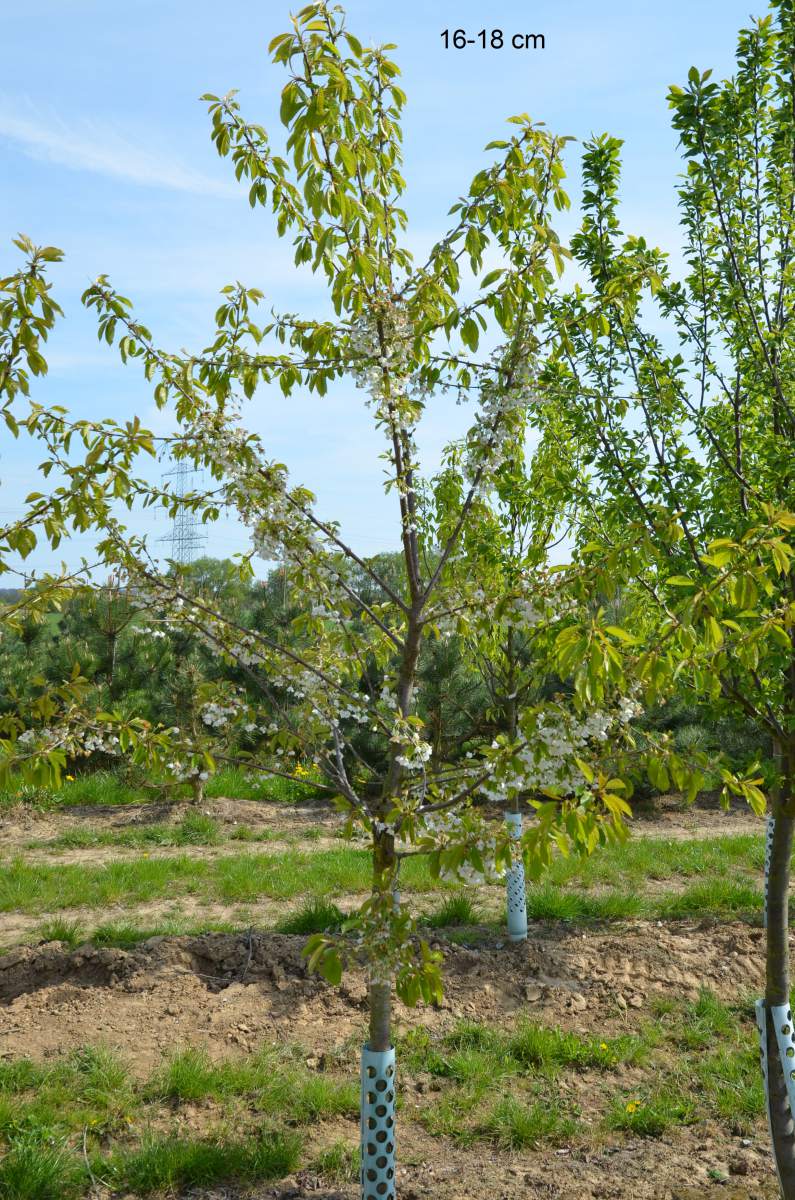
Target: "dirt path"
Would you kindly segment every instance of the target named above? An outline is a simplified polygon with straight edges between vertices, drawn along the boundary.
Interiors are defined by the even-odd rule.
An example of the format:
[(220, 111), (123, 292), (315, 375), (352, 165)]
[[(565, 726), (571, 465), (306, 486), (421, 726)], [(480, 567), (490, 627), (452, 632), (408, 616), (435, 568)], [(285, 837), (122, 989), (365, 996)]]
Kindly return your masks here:
[(155, 802), (135, 804), (82, 806), (42, 810), (22, 805), (0, 811), (0, 851), (24, 850), (32, 840), (50, 840), (73, 830), (83, 831), (88, 828), (102, 832), (141, 830), (154, 825), (177, 826), (188, 817), (198, 814), (213, 819), (220, 827), (223, 836), (229, 837), (237, 828), (244, 827), (257, 832), (270, 832), (277, 838), (304, 836), (310, 828), (332, 838), (340, 826), (339, 817), (326, 806), (317, 804), (291, 805), (225, 798), (206, 800), (200, 807), (181, 802)]
[[(339, 817), (323, 804), (288, 805), (222, 798), (206, 801), (199, 809), (184, 802), (75, 807), (43, 811), (21, 806), (0, 813), (0, 855), (20, 853), (33, 861), (57, 855), (57, 862), (102, 862), (104, 857), (135, 856), (145, 851), (153, 855), (171, 851), (208, 855), (260, 845), (265, 849), (304, 847), (332, 848), (344, 844), (337, 835), (342, 825)], [(762, 835), (764, 822), (739, 802), (726, 813), (714, 797), (707, 797), (686, 809), (678, 796), (659, 797), (652, 809), (639, 805), (630, 826), (632, 836), (685, 840), (744, 834)], [(225, 842), (220, 846), (126, 848), (115, 846), (57, 849), (44, 846), (31, 849), (30, 842), (50, 842), (72, 831), (90, 829), (100, 834), (119, 834), (156, 825), (176, 827), (188, 816), (198, 813), (215, 821)], [(235, 840), (233, 834), (242, 828), (268, 836), (260, 843)]]
[(668, 838), (674, 840), (705, 839), (746, 834), (761, 836), (766, 832), (764, 818), (757, 817), (744, 802), (734, 800), (727, 811), (723, 809), (716, 794), (706, 794), (691, 806), (684, 806), (681, 796), (673, 794), (657, 797), (652, 805), (636, 804), (630, 825), (632, 837)]

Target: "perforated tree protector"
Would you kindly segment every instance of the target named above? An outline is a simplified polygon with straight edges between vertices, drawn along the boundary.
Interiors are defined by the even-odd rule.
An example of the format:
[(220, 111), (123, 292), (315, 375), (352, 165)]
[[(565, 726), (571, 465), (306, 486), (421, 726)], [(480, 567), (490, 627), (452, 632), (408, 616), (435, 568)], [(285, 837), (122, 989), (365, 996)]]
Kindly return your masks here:
[[(528, 930), (527, 917), (525, 875), (523, 862), (519, 859), (512, 867), (506, 877), (508, 933), (511, 941), (526, 940)], [(522, 835), (522, 817), (520, 813), (509, 812), (504, 814), (510, 835), (516, 841), (520, 840)]]
[(396, 1200), (395, 1172), (395, 1049), (375, 1053), (366, 1045), (362, 1048), (361, 1063), (361, 1188), (362, 1200)]
[[(774, 1071), (780, 1066), (785, 1084), (790, 1112), (795, 1116), (795, 1029), (792, 1011), (789, 1005), (785, 1004), (768, 1007), (763, 999), (756, 1002), (755, 1008), (760, 1040), (761, 1063), (765, 1092), (768, 1122), (771, 1138), (774, 1136), (770, 1103), (769, 1072)], [(777, 1056), (768, 1043), (768, 1023), (766, 1018), (769, 1013), (775, 1032), (778, 1054)]]

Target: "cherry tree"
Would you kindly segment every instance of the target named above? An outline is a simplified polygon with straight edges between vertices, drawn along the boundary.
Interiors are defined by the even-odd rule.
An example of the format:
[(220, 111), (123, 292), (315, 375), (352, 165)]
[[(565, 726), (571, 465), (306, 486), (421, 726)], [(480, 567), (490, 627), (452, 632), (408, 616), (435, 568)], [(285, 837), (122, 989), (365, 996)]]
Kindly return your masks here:
[[(571, 247), (588, 280), (551, 307), (557, 347), (542, 373), (545, 394), (556, 407), (559, 437), (580, 445), (585, 465), (570, 494), (578, 518), (579, 559), (590, 564), (607, 595), (628, 580), (639, 601), (637, 627), (628, 634), (647, 696), (665, 696), (673, 685), (758, 730), (759, 758), (740, 771), (719, 763), (726, 794), (743, 795), (760, 815), (769, 806), (765, 891), (767, 938), (765, 995), (757, 1007), (770, 1129), (782, 1194), (795, 1197), (795, 1080), (788, 958), (788, 895), (795, 808), (795, 482), (792, 449), (795, 421), (792, 396), (795, 157), (795, 15), (791, 5), (774, 0), (770, 13), (740, 34), (735, 76), (721, 84), (693, 67), (685, 87), (672, 87), (669, 98), (686, 165), (679, 192), (685, 266), (681, 281), (670, 270), (663, 254), (621, 230), (619, 212), (620, 142), (605, 135), (587, 144), (584, 159), (584, 222)], [(690, 772), (671, 750), (650, 763), (652, 783), (699, 790), (704, 772)]]
[[(463, 548), (457, 577), (451, 577), (451, 588), (458, 589), (460, 604), (456, 633), (463, 641), (465, 656), (480, 677), (488, 700), (487, 717), (493, 729), (514, 743), (524, 714), (542, 699), (552, 699), (563, 687), (555, 671), (561, 620), (567, 613), (580, 613), (570, 566), (551, 565), (557, 546), (566, 541), (571, 472), (576, 470), (576, 442), (563, 455), (560, 441), (549, 429), (529, 454), (527, 420), (517, 432), (505, 462), (494, 472), (489, 493), (476, 500), (463, 535)], [(503, 814), (510, 834), (518, 841), (522, 834), (522, 802), (578, 785), (576, 777), (568, 781), (554, 771), (550, 774), (551, 756), (530, 767), (526, 763), (522, 790), (515, 791), (511, 808)], [(519, 856), (506, 874), (506, 904), (508, 932), (512, 941), (526, 940), (528, 931), (525, 871)], [(465, 484), (461, 474), (458, 447), (452, 446), (434, 483), (434, 497), (440, 519), (457, 510)], [(580, 746), (567, 736), (565, 750), (558, 758), (574, 765)], [(626, 723), (640, 712), (640, 706), (631, 702), (623, 708)], [(499, 804), (500, 791), (486, 786), (483, 794)], [(583, 724), (577, 732), (587, 739), (591, 732)]]
[[(551, 220), (568, 202), (562, 189), (564, 141), (523, 115), (512, 118), (511, 135), (486, 147), (492, 156), (451, 210), (453, 224), (419, 265), (405, 246), (400, 121), (405, 98), (387, 47), (365, 48), (346, 27), (342, 10), (319, 2), (304, 9), (271, 45), (272, 58), (288, 70), (281, 105), (286, 148), (279, 154), (265, 129), (244, 119), (235, 94), (207, 97), (215, 146), (248, 184), (250, 204), (272, 210), (278, 236), (292, 238), (296, 261), (325, 276), (334, 316), (319, 320), (276, 311), (262, 320), (263, 291), (236, 283), (225, 288), (209, 345), (194, 355), (164, 351), (105, 276), (88, 289), (83, 301), (98, 314), (98, 335), (142, 366), (159, 405), (175, 415), (176, 430), (165, 442), (172, 456), (205, 469), (211, 484), (181, 497), (135, 479), (124, 500), (194, 509), (205, 521), (232, 511), (250, 531), (252, 548), (240, 561), (241, 574), (252, 573), (255, 558), (283, 565), (285, 586), (303, 600), (289, 631), (251, 629), (191, 588), (189, 579), (162, 572), (145, 543), (108, 512), (98, 550), (107, 566), (122, 571), (154, 629), (188, 632), (245, 676), (245, 688), (217, 680), (200, 696), (200, 729), (171, 728), (152, 735), (165, 769), (181, 781), (202, 782), (238, 735), (248, 739), (234, 754), (252, 769), (292, 776), (294, 762), (312, 763), (348, 822), (370, 839), (372, 892), (337, 937), (319, 933), (306, 946), (310, 965), (337, 983), (347, 961), (363, 963), (368, 973), (369, 1036), (362, 1053), (362, 1195), (395, 1196), (393, 993), (409, 1004), (440, 997), (440, 958), (423, 941), (399, 892), (399, 866), (406, 855), (426, 854), (433, 873), (472, 883), (509, 868), (519, 855), (536, 876), (559, 847), (588, 853), (605, 839), (624, 835), (624, 784), (602, 764), (611, 734), (624, 735), (634, 709), (622, 674), (601, 675), (593, 692), (524, 703), (510, 729), (454, 760), (434, 763), (416, 701), (422, 646), (484, 613), (520, 631), (543, 620), (551, 638), (586, 612), (584, 596), (537, 610), (523, 592), (532, 582), (516, 579), (510, 603), (495, 605), (501, 585), (482, 590), (466, 579), (466, 536), (525, 429), (527, 410), (537, 402), (536, 372), (546, 295), (565, 257)], [(320, 514), (313, 494), (270, 457), (264, 440), (244, 424), (245, 409), (303, 389), (323, 397), (344, 378), (358, 388), (380, 435), (403, 570), (399, 580), (356, 551), (337, 523)], [(422, 417), (434, 398), (446, 392), (473, 408), (468, 429), (448, 451), (458, 481), (442, 502), (422, 469), (418, 441)], [(492, 794), (509, 807), (533, 778), (536, 818), (518, 845), (473, 802)]]

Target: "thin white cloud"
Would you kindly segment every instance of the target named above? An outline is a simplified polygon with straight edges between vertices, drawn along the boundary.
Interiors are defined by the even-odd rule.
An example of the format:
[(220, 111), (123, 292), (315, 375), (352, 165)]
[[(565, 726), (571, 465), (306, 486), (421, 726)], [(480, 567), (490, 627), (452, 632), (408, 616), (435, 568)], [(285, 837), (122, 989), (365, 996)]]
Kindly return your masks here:
[(216, 179), (179, 162), (169, 153), (150, 149), (132, 141), (110, 123), (83, 118), (65, 119), (57, 114), (22, 113), (7, 100), (0, 100), (0, 138), (8, 139), (31, 158), (127, 181), (142, 186), (205, 195), (230, 196), (240, 194), (233, 184)]

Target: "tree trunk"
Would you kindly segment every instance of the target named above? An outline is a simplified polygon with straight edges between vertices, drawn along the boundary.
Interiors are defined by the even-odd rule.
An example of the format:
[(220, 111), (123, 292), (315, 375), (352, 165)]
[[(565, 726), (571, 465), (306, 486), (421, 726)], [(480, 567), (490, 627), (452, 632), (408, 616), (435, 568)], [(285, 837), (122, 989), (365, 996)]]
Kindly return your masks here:
[[(509, 938), (512, 942), (527, 940), (527, 908), (524, 864), (521, 857), (518, 862), (514, 862), (506, 877), (506, 900), (507, 922)], [(508, 696), (505, 707), (505, 715), (507, 731), (512, 742), (516, 740), (518, 715), (515, 694), (515, 662), (512, 630), (509, 630), (506, 654), (510, 664), (507, 686)], [(522, 837), (522, 821), (518, 794), (512, 798), (510, 811), (505, 811), (504, 816), (511, 838), (517, 843)]]
[(372, 980), (369, 986), (369, 1036), (368, 1045), (371, 1050), (381, 1052), (388, 1050), (391, 1046), (391, 982)]
[(756, 1006), (762, 1051), (762, 1065), (772, 1146), (783, 1200), (795, 1200), (795, 1124), (793, 1120), (793, 1099), (795, 1095), (795, 1050), (789, 995), (788, 911), (790, 866), (795, 818), (790, 812), (792, 804), (777, 798), (771, 815), (766, 860), (765, 913), (766, 935), (766, 976), (765, 999)]
[[(391, 1037), (392, 979), (376, 962), (371, 966), (368, 992), (369, 1010), (369, 1036), (361, 1055), (361, 1116), (360, 1131), (361, 1163), (361, 1200), (396, 1200), (395, 1178), (395, 1053)], [(373, 857), (373, 890), (375, 901), (387, 911), (393, 907), (396, 911), (397, 866), (393, 834), (380, 832), (374, 836)]]

